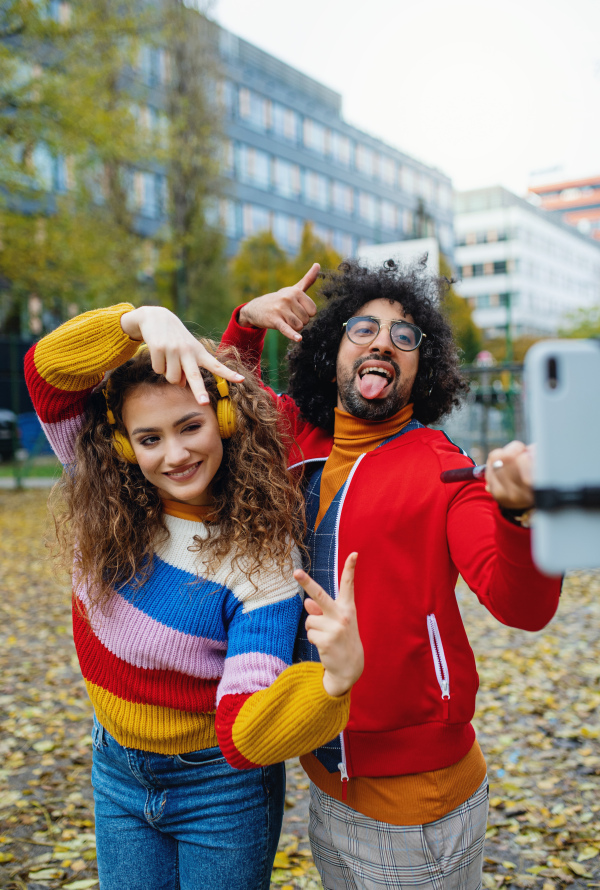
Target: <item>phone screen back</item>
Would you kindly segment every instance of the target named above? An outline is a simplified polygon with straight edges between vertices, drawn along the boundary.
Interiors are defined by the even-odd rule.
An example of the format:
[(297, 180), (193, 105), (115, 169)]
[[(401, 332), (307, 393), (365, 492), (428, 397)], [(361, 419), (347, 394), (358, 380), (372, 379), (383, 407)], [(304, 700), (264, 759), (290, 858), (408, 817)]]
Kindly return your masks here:
[[(600, 344), (587, 340), (562, 340), (537, 343), (528, 351), (525, 364), (526, 410), (529, 426), (529, 440), (535, 444), (534, 487), (566, 489), (600, 485)], [(540, 569), (550, 574), (558, 574), (570, 569), (598, 567), (600, 563), (600, 509), (564, 508), (552, 511), (537, 510), (533, 521), (532, 544), (534, 559)]]

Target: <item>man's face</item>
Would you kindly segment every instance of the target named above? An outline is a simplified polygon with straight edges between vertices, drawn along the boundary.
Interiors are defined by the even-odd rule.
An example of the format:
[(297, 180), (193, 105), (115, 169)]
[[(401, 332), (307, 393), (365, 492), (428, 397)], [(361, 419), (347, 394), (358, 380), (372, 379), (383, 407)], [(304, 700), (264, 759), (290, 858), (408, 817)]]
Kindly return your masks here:
[[(392, 416), (409, 402), (419, 363), (419, 348), (407, 353), (393, 345), (388, 327), (381, 327), (377, 337), (367, 346), (353, 344), (344, 332), (339, 348), (336, 365), (337, 407), (359, 418), (371, 420), (381, 420)], [(404, 313), (403, 307), (398, 303), (378, 298), (362, 306), (354, 315), (377, 317), (381, 323), (390, 324), (395, 321), (402, 320), (414, 323), (412, 316)], [(382, 389), (380, 381), (384, 379), (387, 381)], [(382, 378), (383, 371), (387, 377)]]

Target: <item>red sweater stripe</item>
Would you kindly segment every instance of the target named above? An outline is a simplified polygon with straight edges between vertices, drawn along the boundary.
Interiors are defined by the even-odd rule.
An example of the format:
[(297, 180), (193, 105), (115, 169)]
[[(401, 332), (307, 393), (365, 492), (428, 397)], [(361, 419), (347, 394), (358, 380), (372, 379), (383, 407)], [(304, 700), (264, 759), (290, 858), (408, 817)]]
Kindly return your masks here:
[(246, 701), (250, 698), (250, 694), (230, 694), (222, 697), (216, 714), (215, 727), (219, 745), (223, 754), (227, 760), (234, 768), (241, 769), (255, 768), (259, 765), (250, 761), (240, 753), (233, 742), (232, 733), (235, 721), (240, 710)]
[(83, 413), (92, 388), (88, 388), (77, 393), (60, 390), (44, 380), (37, 370), (35, 363), (35, 352), (38, 344), (26, 354), (24, 362), (25, 376), (32, 401), (40, 420), (45, 423), (51, 423), (79, 416)]
[(189, 676), (173, 670), (145, 669), (132, 665), (110, 652), (93, 633), (89, 625), (74, 605), (73, 612), (74, 638), (82, 672), (86, 680), (129, 702), (155, 705), (190, 712), (210, 712), (216, 709), (216, 695), (219, 679), (206, 679)]

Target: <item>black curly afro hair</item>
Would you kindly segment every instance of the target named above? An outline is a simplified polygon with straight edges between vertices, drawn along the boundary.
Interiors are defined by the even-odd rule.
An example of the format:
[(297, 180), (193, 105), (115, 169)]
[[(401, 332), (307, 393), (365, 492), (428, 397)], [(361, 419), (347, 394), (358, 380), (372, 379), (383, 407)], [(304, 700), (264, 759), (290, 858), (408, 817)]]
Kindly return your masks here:
[(323, 273), (320, 294), (327, 302), (302, 333), (302, 342), (293, 347), (289, 354), (290, 376), (288, 390), (306, 420), (331, 432), (334, 427), (334, 408), (337, 403), (337, 385), (332, 380), (336, 372), (336, 361), (345, 321), (357, 314), (361, 307), (372, 300), (383, 299), (398, 302), (427, 336), (420, 348), (419, 366), (411, 397), (414, 407), (413, 416), (424, 424), (434, 423), (458, 405), (460, 396), (469, 388), (460, 373), (458, 353), (450, 327), (440, 311), (440, 304), (450, 284), (447, 279), (434, 277), (425, 269), (426, 256), (419, 264), (403, 268), (392, 260), (386, 261), (381, 268), (374, 270), (363, 267), (355, 260), (345, 260), (337, 270)]

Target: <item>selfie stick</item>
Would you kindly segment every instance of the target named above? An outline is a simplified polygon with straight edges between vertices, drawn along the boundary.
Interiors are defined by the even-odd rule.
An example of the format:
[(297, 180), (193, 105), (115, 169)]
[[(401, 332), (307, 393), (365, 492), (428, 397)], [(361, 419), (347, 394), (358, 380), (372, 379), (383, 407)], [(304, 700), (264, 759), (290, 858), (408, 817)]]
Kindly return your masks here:
[(440, 480), (444, 483), (462, 482), (478, 480), (485, 481), (486, 464), (460, 468), (444, 471), (440, 475)]

